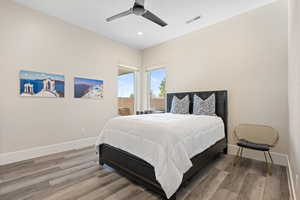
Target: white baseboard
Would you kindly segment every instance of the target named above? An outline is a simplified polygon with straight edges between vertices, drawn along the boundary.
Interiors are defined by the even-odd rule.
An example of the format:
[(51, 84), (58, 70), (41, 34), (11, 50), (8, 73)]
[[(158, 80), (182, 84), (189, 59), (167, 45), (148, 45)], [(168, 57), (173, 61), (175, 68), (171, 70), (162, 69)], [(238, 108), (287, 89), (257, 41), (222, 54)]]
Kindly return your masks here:
[(12, 163), (30, 159), (47, 155), (61, 152), (76, 149), (78, 149), (90, 146), (95, 144), (96, 142), (96, 137), (88, 137), (90, 138), (86, 138), (67, 142), (63, 143), (45, 146), (28, 149), (14, 152), (2, 153), (0, 155), (0, 166)]
[[(254, 159), (254, 160), (265, 161), (264, 155), (263, 152), (259, 151), (250, 150), (248, 149), (244, 149), (243, 154), (244, 157)], [(275, 164), (281, 165), (284, 166), (288, 166), (288, 157), (286, 154), (274, 152), (271, 152), (271, 154)], [(238, 151), (238, 146), (230, 144), (227, 146), (229, 147), (228, 150), (229, 154), (236, 155), (237, 149)]]
[(297, 199), (295, 189), (295, 185), (293, 177), (293, 173), (290, 163), (289, 158), (288, 160), (287, 173), (288, 177), (288, 181), (290, 192), (290, 198), (291, 200), (295, 200)]

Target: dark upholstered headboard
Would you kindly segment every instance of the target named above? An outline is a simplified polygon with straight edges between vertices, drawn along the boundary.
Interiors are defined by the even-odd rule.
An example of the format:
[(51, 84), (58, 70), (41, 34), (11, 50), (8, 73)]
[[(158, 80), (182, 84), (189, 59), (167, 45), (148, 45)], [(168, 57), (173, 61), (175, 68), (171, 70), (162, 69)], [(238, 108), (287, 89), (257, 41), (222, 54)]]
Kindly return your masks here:
[(170, 112), (171, 108), (172, 100), (174, 96), (178, 97), (180, 99), (186, 96), (187, 94), (189, 97), (190, 103), (190, 107), (189, 107), (191, 115), (193, 112), (193, 97), (195, 94), (204, 99), (208, 98), (210, 95), (214, 93), (216, 98), (216, 115), (222, 118), (224, 122), (225, 128), (225, 132), (227, 140), (228, 138), (227, 130), (228, 128), (228, 102), (227, 91), (223, 90), (225, 91), (210, 91), (196, 92), (192, 92), (172, 93), (168, 93), (167, 96), (167, 112)]

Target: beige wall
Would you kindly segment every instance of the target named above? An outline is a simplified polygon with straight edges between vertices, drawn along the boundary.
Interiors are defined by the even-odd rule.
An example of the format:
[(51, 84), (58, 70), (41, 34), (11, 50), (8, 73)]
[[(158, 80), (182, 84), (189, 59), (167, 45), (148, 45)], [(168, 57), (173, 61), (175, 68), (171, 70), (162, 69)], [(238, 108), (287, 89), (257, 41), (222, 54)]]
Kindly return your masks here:
[[(40, 146), (55, 144), (97, 135), (107, 120), (117, 114), (117, 65), (122, 64), (132, 66), (141, 66), (141, 56), (139, 51), (134, 50), (93, 33), (63, 22), (53, 17), (49, 17), (14, 3), (8, 0), (0, 0), (0, 7), (0, 80), (1, 88), (0, 111), (1, 115), (0, 128), (0, 152), (10, 152)], [(18, 94), (19, 85), (18, 74), (21, 69), (62, 74), (65, 74), (65, 99), (51, 99), (21, 98)], [(81, 100), (73, 98), (73, 76), (101, 79), (104, 80), (104, 100)]]
[[(0, 0), (0, 83), (2, 87), (0, 105), (0, 153), (59, 143), (97, 135), (107, 119), (117, 115), (117, 65), (121, 64), (133, 66), (140, 66), (143, 58), (143, 67), (165, 66), (168, 72), (167, 79), (167, 88), (168, 92), (222, 89), (229, 89), (230, 126), (231, 130), (237, 123), (247, 122), (267, 124), (272, 125), (280, 131), (281, 139), (276, 151), (281, 152), (287, 152), (288, 115), (287, 110), (287, 4), (283, 0), (195, 32), (141, 52), (134, 50), (93, 33), (24, 7), (7, 0)], [(18, 96), (19, 83), (18, 74), (21, 69), (62, 74), (66, 75), (66, 97), (62, 99), (44, 99), (22, 98)], [(73, 76), (96, 78), (104, 80), (105, 98), (101, 101), (73, 99)]]
[(290, 0), (289, 25), (289, 95), (290, 129), (289, 156), (293, 173), (293, 177), (297, 193), (297, 197), (300, 197), (300, 180), (296, 180), (296, 175), (300, 173), (300, 146), (299, 148), (300, 134), (300, 99), (300, 4), (298, 0)]
[(287, 153), (288, 127), (287, 80), (288, 50), (287, 49), (288, 40), (287, 25), (287, 2), (284, 0), (280, 0), (272, 4), (257, 9), (236, 17), (189, 34), (148, 49), (143, 51), (143, 64), (144, 68), (159, 66), (164, 66), (167, 70), (167, 91), (172, 92), (193, 91), (227, 89), (229, 92), (229, 124), (231, 134), (233, 127), (240, 123), (255, 123), (271, 125), (280, 131), (280, 142), (274, 151)]

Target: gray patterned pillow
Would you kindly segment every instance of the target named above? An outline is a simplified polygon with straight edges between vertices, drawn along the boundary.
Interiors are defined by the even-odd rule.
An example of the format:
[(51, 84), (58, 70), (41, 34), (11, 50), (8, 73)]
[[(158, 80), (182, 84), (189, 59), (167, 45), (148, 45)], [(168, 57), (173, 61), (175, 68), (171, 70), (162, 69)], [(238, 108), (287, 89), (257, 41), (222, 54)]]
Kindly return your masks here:
[(180, 99), (178, 99), (175, 95), (172, 100), (171, 111), (169, 112), (176, 114), (189, 114), (189, 106), (190, 100), (189, 102), (189, 97), (187, 94), (184, 98)]
[(215, 115), (215, 94), (212, 94), (211, 96), (204, 100), (198, 96), (196, 95), (194, 95), (193, 112), (193, 114), (198, 115)]

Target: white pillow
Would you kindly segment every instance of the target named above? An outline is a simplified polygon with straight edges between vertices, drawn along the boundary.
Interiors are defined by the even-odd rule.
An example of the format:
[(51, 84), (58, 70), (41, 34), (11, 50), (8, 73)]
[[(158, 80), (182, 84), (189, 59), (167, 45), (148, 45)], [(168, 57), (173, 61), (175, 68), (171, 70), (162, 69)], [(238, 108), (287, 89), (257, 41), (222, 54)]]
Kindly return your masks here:
[(175, 95), (172, 100), (171, 111), (169, 112), (176, 114), (189, 114), (189, 103), (190, 105), (189, 97), (187, 94), (184, 98), (180, 99), (178, 99)]

